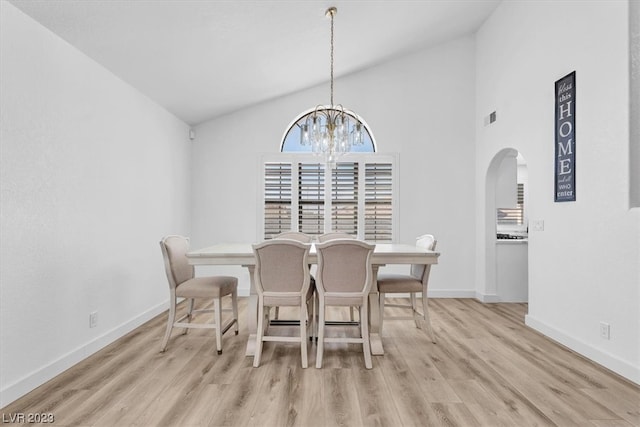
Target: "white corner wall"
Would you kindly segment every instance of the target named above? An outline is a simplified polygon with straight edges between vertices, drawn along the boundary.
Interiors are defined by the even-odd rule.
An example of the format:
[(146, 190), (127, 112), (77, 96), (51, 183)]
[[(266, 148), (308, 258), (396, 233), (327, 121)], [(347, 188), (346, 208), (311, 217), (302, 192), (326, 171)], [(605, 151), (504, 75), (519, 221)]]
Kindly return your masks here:
[[(486, 173), (492, 158), (502, 149), (515, 148), (523, 154), (527, 162), (529, 177), (529, 220), (544, 220), (544, 231), (529, 231), (529, 312), (526, 319), (527, 324), (576, 351), (640, 384), (640, 210), (629, 208), (629, 15), (628, 1), (571, 1), (547, 2), (502, 2), (477, 35), (477, 134), (476, 189), (478, 195), (477, 244), (478, 290), (481, 294), (495, 285), (486, 281), (485, 260), (486, 251), (484, 206)], [(554, 203), (553, 190), (554, 168), (554, 81), (576, 70), (576, 146), (577, 202)], [(611, 340), (599, 338), (600, 322), (611, 324)], [(499, 119), (485, 128), (482, 117), (495, 110)]]
[[(166, 233), (189, 233), (190, 184), (188, 126), (146, 98), (4, 0), (0, 3), (1, 181), (0, 328), (0, 408), (28, 392), (167, 308), (167, 287), (158, 241)], [(89, 312), (98, 311), (98, 327), (89, 329)]]
[(629, 65), (630, 81), (630, 168), (630, 206), (640, 208), (640, 1), (629, 1), (629, 49), (630, 61)]
[[(431, 271), (430, 292), (438, 296), (474, 296), (474, 181), (475, 45), (474, 37), (466, 37), (337, 79), (335, 83), (335, 100), (360, 114), (372, 128), (380, 153), (398, 153), (400, 176), (399, 235), (398, 242), (413, 243), (416, 236), (426, 233), (436, 234), (441, 255), (440, 264)], [(320, 103), (329, 101), (329, 87), (327, 83), (312, 89), (297, 93), (204, 123), (197, 128), (193, 159), (193, 244), (203, 246), (219, 242), (252, 242), (260, 239), (257, 233), (261, 213), (256, 208), (259, 192), (259, 164), (261, 153), (278, 153), (281, 140), (290, 123), (299, 113)], [(240, 275), (240, 291), (248, 295), (249, 283), (248, 274), (240, 267), (210, 267), (210, 271)]]

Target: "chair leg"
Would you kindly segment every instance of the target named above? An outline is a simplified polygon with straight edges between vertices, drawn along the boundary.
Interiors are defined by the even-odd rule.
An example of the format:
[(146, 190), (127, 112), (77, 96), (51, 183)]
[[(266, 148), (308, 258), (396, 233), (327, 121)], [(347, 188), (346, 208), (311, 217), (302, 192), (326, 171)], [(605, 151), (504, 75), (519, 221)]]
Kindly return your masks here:
[(434, 332), (432, 327), (429, 313), (428, 308), (428, 300), (426, 292), (423, 292), (422, 297), (423, 310), (425, 323), (426, 323), (429, 334), (433, 343), (436, 344), (436, 341)]
[(220, 354), (222, 353), (222, 327), (221, 304), (221, 298), (219, 297), (214, 299), (214, 313), (215, 325), (216, 343), (217, 353)]
[(263, 346), (264, 322), (265, 315), (264, 311), (264, 307), (260, 298), (258, 309), (258, 322), (256, 334), (256, 346), (254, 356), (253, 367), (259, 367), (261, 359), (261, 355)]
[(314, 295), (308, 300), (306, 301), (307, 315), (306, 322), (308, 329), (308, 336), (310, 341), (313, 341), (314, 335)]
[(349, 307), (350, 315), (350, 320), (352, 323), (355, 319), (354, 314), (354, 309), (351, 305), (351, 307)]
[(301, 358), (302, 368), (305, 369), (308, 367), (307, 346), (307, 334), (306, 323), (308, 319), (307, 306), (307, 302), (301, 302), (299, 310), (300, 312), (300, 331), (301, 353)]
[(165, 334), (162, 343), (161, 348), (161, 352), (165, 351), (168, 343), (175, 320), (176, 308), (176, 300), (175, 295), (172, 291), (171, 295), (167, 326)]
[(415, 325), (416, 325), (416, 328), (421, 329), (422, 327), (420, 322), (422, 319), (417, 310), (416, 295), (416, 293), (412, 292), (410, 294), (410, 302)]
[(314, 333), (314, 337), (316, 344), (318, 340), (319, 322), (319, 294), (316, 292), (313, 303), (313, 311)]
[[(195, 303), (195, 299), (190, 297), (189, 302), (187, 316), (187, 322), (190, 324), (193, 318), (193, 312)], [(184, 328), (183, 332), (183, 336), (187, 334), (189, 328)]]
[(320, 300), (319, 305), (319, 310), (318, 333), (317, 353), (316, 360), (316, 368), (322, 368), (323, 353), (324, 347), (325, 320), (325, 305), (323, 300)]
[(238, 311), (237, 290), (234, 290), (231, 295), (232, 303), (232, 311), (234, 322), (235, 320), (234, 327), (235, 335), (239, 335)]
[(384, 317), (385, 297), (385, 293), (380, 292), (379, 295), (379, 333), (381, 337), (382, 335)]
[(366, 296), (360, 309), (360, 322), (361, 336), (363, 340), (363, 349), (365, 365), (365, 369), (372, 369), (372, 363), (370, 343), (368, 321), (368, 308), (367, 303)]

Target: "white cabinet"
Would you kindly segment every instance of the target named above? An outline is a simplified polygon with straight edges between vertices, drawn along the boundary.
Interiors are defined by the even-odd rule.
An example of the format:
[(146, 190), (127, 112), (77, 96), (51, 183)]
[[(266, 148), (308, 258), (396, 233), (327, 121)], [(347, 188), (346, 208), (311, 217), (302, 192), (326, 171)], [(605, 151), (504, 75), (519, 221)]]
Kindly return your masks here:
[(496, 274), (497, 296), (501, 302), (528, 302), (528, 242), (525, 240), (498, 240), (496, 243)]

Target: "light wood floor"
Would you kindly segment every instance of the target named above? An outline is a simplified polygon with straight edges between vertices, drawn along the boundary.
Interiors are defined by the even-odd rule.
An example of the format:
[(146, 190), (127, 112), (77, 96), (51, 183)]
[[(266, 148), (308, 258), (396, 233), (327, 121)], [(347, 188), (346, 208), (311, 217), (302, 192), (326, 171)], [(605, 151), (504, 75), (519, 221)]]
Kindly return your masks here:
[(640, 426), (640, 388), (547, 339), (523, 325), (527, 304), (483, 304), (471, 299), (430, 299), (432, 321), (438, 341), (432, 345), (424, 331), (416, 329), (411, 321), (386, 322), (383, 335), (386, 355), (373, 357), (373, 370), (365, 370), (360, 344), (326, 344), (323, 369), (314, 369), (315, 345), (309, 344), (310, 368), (303, 370), (300, 365), (299, 346), (287, 343), (266, 343), (260, 368), (252, 368), (252, 359), (244, 356), (246, 340), (246, 299), (240, 298), (241, 332), (237, 337), (231, 331), (223, 337), (224, 354), (217, 356), (212, 331), (192, 330), (185, 336), (175, 330), (166, 353), (158, 353), (167, 315), (161, 315), (2, 410), (2, 414), (46, 412), (55, 414), (55, 426), (188, 426), (192, 425), (321, 426), (547, 426)]

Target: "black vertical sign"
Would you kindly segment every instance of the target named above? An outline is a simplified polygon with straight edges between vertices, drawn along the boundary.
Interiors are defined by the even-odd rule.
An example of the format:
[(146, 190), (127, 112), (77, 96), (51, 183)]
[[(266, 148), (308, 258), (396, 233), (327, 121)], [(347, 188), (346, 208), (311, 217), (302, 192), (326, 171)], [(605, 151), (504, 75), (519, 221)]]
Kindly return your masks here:
[(576, 146), (575, 131), (576, 87), (575, 70), (573, 72), (555, 82), (555, 202), (576, 201), (576, 169), (575, 152)]

